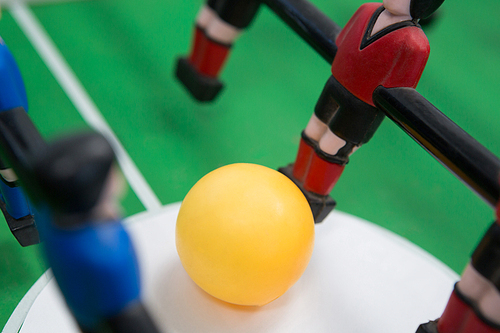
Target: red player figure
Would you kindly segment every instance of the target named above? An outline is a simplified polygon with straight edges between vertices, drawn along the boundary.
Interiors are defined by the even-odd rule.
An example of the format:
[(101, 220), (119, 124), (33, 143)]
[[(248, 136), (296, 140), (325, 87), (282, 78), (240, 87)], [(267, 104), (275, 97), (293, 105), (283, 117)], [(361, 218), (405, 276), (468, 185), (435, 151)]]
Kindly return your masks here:
[(260, 2), (256, 0), (208, 0), (202, 7), (197, 17), (192, 49), (189, 57), (178, 59), (176, 75), (196, 99), (200, 101), (210, 101), (214, 99), (223, 87), (223, 83), (218, 80), (218, 76), (230, 51), (231, 46), (242, 30), (249, 25), (257, 12)]
[(497, 207), (497, 219), (488, 230), (474, 252), (470, 262), (465, 269), (460, 280), (456, 285), (440, 319), (422, 325), (418, 328), (417, 333), (500, 333), (500, 203)]
[(335, 205), (329, 195), (342, 173), (352, 153), (371, 138), (383, 119), (385, 115), (375, 107), (372, 98), (373, 90), (380, 85), (387, 87), (410, 87), (415, 88), (423, 71), (429, 55), (429, 45), (426, 36), (418, 23), (419, 19), (429, 16), (441, 5), (444, 0), (384, 0), (382, 5), (378, 3), (368, 3), (361, 6), (338, 35), (336, 42), (338, 49), (332, 65), (332, 75), (327, 82), (318, 101), (311, 119), (303, 132), (296, 160), (293, 166), (280, 169), (300, 187), (310, 202), (316, 222), (322, 221)]

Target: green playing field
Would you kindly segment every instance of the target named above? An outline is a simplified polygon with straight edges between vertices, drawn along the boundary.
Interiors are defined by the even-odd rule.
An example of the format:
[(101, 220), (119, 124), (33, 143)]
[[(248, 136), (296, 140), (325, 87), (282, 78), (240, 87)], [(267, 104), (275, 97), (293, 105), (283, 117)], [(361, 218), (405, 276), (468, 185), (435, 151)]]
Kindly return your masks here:
[[(77, 78), (89, 98), (80, 105), (81, 92), (74, 83), (61, 83), (55, 77), (60, 60), (49, 70), (41, 56), (42, 50), (26, 37), (27, 19), (22, 6), (13, 11), (3, 7), (0, 34), (16, 58), (25, 81), (30, 105), (30, 116), (46, 138), (62, 133), (90, 127), (79, 112), (89, 107), (101, 113), (139, 171), (132, 179), (142, 184), (140, 174), (152, 190), (148, 196), (129, 189), (123, 200), (124, 215), (128, 216), (147, 209), (156, 209), (158, 201), (164, 204), (180, 201), (199, 178), (219, 166), (237, 162), (250, 162), (276, 168), (294, 160), (301, 132), (308, 120), (323, 86), (330, 74), (329, 65), (266, 8), (262, 8), (253, 24), (238, 40), (222, 75), (226, 88), (216, 102), (206, 105), (195, 102), (173, 77), (175, 58), (189, 49), (194, 19), (202, 0), (160, 1), (96, 0), (63, 3), (51, 2), (30, 7), (28, 13), (33, 13)], [(369, 220), (411, 240), (460, 273), (468, 260), (470, 253), (493, 218), (493, 211), (387, 118), (371, 142), (354, 154), (332, 195), (338, 202), (338, 209)], [(467, 0), (455, 0), (444, 3), (433, 25), (425, 28), (431, 47), (431, 56), (417, 90), (496, 155), (500, 157), (500, 112), (496, 111), (496, 100), (500, 83), (500, 22), (494, 14), (500, 13), (500, 2), (493, 0), (479, 1), (475, 7)], [(4, 325), (17, 303), (46, 268), (37, 246), (21, 249), (1, 217), (0, 225), (0, 328)], [(344, 25), (362, 1), (314, 0), (314, 4), (340, 25)]]

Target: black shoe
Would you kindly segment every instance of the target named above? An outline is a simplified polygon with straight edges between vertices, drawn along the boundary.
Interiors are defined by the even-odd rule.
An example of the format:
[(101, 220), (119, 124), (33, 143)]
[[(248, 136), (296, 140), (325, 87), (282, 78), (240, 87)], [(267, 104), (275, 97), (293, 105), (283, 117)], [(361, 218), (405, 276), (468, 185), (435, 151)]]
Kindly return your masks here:
[(328, 195), (324, 196), (305, 190), (302, 184), (296, 180), (293, 176), (293, 164), (289, 164), (288, 166), (277, 169), (282, 173), (294, 182), (299, 188), (302, 192), (306, 198), (311, 208), (313, 215), (315, 223), (319, 223), (323, 221), (326, 217), (336, 206), (336, 202)]
[(176, 76), (191, 94), (196, 99), (201, 102), (206, 102), (214, 100), (215, 98), (223, 88), (223, 83), (216, 78), (207, 77), (197, 72), (193, 66), (188, 62), (187, 58), (178, 58), (176, 69)]
[(13, 218), (7, 211), (5, 203), (0, 199), (0, 208), (11, 231), (21, 246), (25, 247), (27, 246), (34, 245), (40, 243), (39, 233), (38, 232), (33, 215), (29, 215), (22, 217), (18, 219)]
[(438, 333), (437, 326), (437, 320), (433, 321), (431, 321), (425, 324), (421, 324), (418, 328), (416, 332), (417, 333)]

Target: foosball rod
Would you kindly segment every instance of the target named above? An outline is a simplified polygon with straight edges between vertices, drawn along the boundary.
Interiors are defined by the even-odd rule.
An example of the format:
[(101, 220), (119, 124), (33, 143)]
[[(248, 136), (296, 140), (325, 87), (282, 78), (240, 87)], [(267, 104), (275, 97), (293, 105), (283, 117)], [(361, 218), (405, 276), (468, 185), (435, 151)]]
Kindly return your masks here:
[(474, 191), (484, 200), (493, 207), (498, 203), (500, 195), (499, 177), (500, 173), (500, 160), (492, 153), (440, 111), (415, 90), (410, 88), (387, 88), (380, 86), (374, 91), (373, 98), (376, 106), (381, 110), (419, 144)]
[(335, 41), (341, 29), (338, 25), (312, 4), (306, 0), (261, 0), (266, 5), (316, 51), (320, 55), (331, 65), (337, 51), (337, 47)]

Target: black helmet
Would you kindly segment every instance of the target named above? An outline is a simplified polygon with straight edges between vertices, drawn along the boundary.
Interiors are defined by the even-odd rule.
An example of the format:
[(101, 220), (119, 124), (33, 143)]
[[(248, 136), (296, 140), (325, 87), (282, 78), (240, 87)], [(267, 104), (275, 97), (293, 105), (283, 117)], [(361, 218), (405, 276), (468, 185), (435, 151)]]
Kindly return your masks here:
[(98, 200), (115, 159), (114, 153), (109, 143), (102, 135), (92, 132), (86, 132), (64, 137), (49, 144), (47, 150), (36, 163), (34, 170), (40, 186), (40, 193), (54, 210), (60, 213), (70, 214), (88, 212), (94, 207)]
[(426, 18), (436, 11), (440, 7), (444, 0), (411, 0), (410, 5), (410, 14), (413, 19), (422, 19)]

